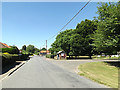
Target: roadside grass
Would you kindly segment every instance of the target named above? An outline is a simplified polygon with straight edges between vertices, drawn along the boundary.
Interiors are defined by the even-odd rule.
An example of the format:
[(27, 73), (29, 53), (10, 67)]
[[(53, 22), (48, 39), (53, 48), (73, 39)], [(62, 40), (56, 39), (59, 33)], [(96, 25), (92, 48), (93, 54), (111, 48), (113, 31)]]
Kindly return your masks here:
[(118, 69), (120, 68), (113, 66), (111, 66), (106, 63), (102, 62), (91, 62), (89, 63), (83, 64), (78, 67), (80, 68), (78, 68), (80, 72), (78, 74), (82, 76), (84, 76), (99, 83), (103, 84), (112, 88), (118, 88)]

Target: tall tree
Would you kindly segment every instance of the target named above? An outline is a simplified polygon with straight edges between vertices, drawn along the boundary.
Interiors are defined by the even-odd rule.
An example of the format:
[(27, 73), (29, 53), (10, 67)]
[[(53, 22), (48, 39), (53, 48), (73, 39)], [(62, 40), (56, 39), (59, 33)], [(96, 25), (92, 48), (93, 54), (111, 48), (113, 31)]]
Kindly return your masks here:
[(22, 50), (26, 50), (26, 45), (23, 45), (22, 48)]
[(26, 51), (30, 53), (34, 53), (35, 49), (34, 45), (28, 45), (26, 49)]
[(56, 40), (51, 46), (52, 46), (52, 47), (55, 51), (56, 52), (61, 51), (59, 50), (64, 50), (67, 54), (69, 57), (70, 49), (70, 41), (72, 34), (72, 30), (73, 29), (64, 31), (57, 35)]
[(77, 41), (75, 46), (74, 44), (73, 47), (78, 47), (74, 49), (78, 51), (77, 53), (81, 55), (89, 55), (91, 59), (91, 57), (93, 48), (92, 47), (93, 39), (91, 37), (96, 29), (96, 24), (94, 23), (95, 22), (87, 19), (86, 18), (84, 22), (83, 20), (80, 24), (77, 25), (76, 30), (75, 30), (77, 34), (75, 34), (77, 35), (72, 38), (74, 42)]
[(42, 50), (46, 50), (46, 48), (42, 48), (41, 50), (40, 48), (40, 52)]
[(56, 52), (58, 50), (64, 50), (68, 56), (75, 55), (73, 56), (85, 55), (89, 55), (91, 58), (92, 52), (91, 54), (92, 49), (92, 46), (91, 46), (93, 39), (92, 41), (91, 36), (96, 29), (96, 26), (93, 21), (89, 20), (85, 19), (87, 20), (81, 22), (81, 23), (77, 25), (76, 29), (74, 29), (66, 30), (57, 35), (55, 42), (52, 45), (52, 50), (55, 50), (56, 48)]
[(120, 50), (120, 29), (119, 31), (120, 25), (120, 2), (116, 3), (100, 3), (100, 7), (98, 7), (98, 12), (96, 12), (100, 15), (97, 18), (99, 22), (98, 23), (96, 32), (94, 36), (94, 46), (95, 46), (97, 51), (101, 53), (110, 54), (108, 55), (113, 54), (114, 54), (118, 51)]

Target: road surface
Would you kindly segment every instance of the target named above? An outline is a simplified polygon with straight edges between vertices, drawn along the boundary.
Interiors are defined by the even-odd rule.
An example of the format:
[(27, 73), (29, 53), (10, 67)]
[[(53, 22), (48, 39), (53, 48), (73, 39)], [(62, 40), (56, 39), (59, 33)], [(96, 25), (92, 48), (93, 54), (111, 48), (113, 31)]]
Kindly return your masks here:
[(80, 76), (75, 73), (71, 72), (66, 69), (64, 69), (53, 63), (52, 63), (48, 60), (47, 60), (43, 57), (37, 56), (35, 56), (32, 58), (21, 67), (13, 73), (8, 77), (2, 81), (2, 87), (5, 88), (106, 88), (106, 86), (102, 85), (85, 78), (85, 77)]

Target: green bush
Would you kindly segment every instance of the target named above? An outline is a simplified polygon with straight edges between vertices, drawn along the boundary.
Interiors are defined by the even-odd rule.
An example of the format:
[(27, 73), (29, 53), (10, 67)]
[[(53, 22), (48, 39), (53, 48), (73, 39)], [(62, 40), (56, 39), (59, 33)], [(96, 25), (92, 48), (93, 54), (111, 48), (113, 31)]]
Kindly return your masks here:
[(39, 52), (37, 51), (34, 52), (35, 55), (39, 55)]
[(1, 61), (2, 63), (2, 67), (4, 67), (11, 64), (15, 63), (17, 59), (18, 61), (19, 57), (20, 56), (13, 54), (15, 55), (9, 54), (0, 54), (0, 57), (2, 57)]
[(46, 58), (54, 58), (54, 55), (52, 54), (48, 54), (47, 53)]
[(19, 56), (19, 60), (27, 60), (29, 56), (29, 54), (23, 54)]
[(24, 54), (28, 54), (30, 53), (24, 50), (23, 49), (21, 53)]
[(7, 52), (11, 54), (19, 54), (19, 50), (16, 48), (2, 48), (1, 50), (0, 48), (0, 52), (4, 53)]
[[(29, 54), (24, 54), (20, 55), (16, 54), (2, 53), (0, 53), (0, 62), (2, 63), (2, 67), (4, 67), (8, 65), (12, 64), (19, 60), (27, 60), (29, 56)], [(1, 58), (2, 58), (2, 59), (1, 60)]]

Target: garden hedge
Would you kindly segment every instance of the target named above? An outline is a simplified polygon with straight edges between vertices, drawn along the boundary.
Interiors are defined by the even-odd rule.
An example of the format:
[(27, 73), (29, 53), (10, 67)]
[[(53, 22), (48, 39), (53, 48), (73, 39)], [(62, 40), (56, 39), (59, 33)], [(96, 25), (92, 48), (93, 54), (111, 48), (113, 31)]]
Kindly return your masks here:
[(46, 58), (54, 58), (54, 55), (52, 54), (48, 54), (47, 53)]
[(28, 56), (29, 58), (29, 54), (22, 54), (19, 56), (19, 60), (25, 60), (29, 59)]
[(23, 60), (21, 61), (29, 59), (28, 56), (29, 58), (29, 54), (24, 55), (26, 54), (19, 55), (15, 54), (3, 53), (4, 54), (0, 54), (0, 63), (2, 63), (2, 67), (4, 67), (8, 65), (16, 63), (16, 61), (20, 61)]
[(6, 54), (2, 54), (1, 56), (2, 58), (0, 62), (2, 62), (2, 67), (4, 67), (8, 65), (12, 64), (16, 62), (16, 60), (19, 60), (19, 56), (17, 55)]
[(0, 48), (0, 52), (4, 53), (7, 52), (11, 54), (19, 54), (19, 50), (16, 48)]

